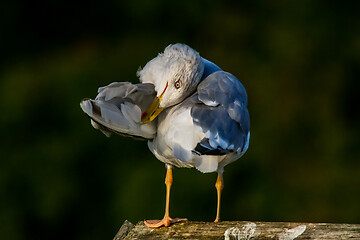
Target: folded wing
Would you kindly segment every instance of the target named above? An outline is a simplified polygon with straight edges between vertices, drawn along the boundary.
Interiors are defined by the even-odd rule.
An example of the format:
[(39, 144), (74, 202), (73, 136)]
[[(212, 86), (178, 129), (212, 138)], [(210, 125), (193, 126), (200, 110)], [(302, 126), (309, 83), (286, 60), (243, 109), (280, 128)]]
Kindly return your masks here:
[[(205, 137), (201, 139), (193, 150), (194, 153), (200, 156), (219, 156), (226, 155), (230, 153), (234, 153), (239, 157), (247, 151), (249, 140), (249, 131), (250, 125), (249, 114), (247, 108), (247, 95), (245, 89), (237, 78), (231, 74), (223, 71), (218, 71), (211, 74), (201, 82), (196, 93), (192, 97), (194, 104), (191, 110), (191, 115), (193, 119), (194, 125), (204, 133)], [(207, 158), (199, 158), (204, 160)]]

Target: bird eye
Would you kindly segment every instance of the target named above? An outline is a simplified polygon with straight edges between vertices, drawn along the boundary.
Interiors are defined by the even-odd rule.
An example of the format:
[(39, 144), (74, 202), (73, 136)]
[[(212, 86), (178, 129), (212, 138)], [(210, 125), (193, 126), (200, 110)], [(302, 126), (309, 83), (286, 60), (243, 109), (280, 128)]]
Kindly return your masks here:
[(178, 79), (175, 83), (175, 88), (178, 89), (179, 89), (181, 85), (181, 81), (179, 80)]

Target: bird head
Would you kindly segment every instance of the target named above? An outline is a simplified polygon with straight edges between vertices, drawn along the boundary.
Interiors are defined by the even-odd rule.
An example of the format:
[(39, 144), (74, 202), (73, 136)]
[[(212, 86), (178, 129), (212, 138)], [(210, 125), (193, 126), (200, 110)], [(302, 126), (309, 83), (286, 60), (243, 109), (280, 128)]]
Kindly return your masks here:
[(157, 95), (154, 100), (141, 116), (142, 123), (146, 123), (150, 122), (158, 116), (163, 109), (176, 105), (181, 102), (195, 91), (204, 71), (204, 64), (201, 57), (195, 50), (184, 44), (173, 44), (175, 45), (170, 45), (160, 54), (145, 65), (143, 69), (138, 72), (141, 82), (146, 83), (146, 82), (154, 84)]

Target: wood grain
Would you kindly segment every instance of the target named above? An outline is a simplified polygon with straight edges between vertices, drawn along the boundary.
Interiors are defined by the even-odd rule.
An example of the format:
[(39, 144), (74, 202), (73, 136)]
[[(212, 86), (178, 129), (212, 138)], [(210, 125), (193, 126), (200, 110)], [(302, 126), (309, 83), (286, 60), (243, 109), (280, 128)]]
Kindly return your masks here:
[(258, 222), (236, 221), (226, 221), (218, 223), (206, 222), (194, 222), (190, 221), (182, 223), (174, 224), (167, 228), (163, 227), (158, 229), (151, 229), (145, 226), (143, 222), (139, 222), (135, 226), (126, 220), (114, 240), (143, 240), (152, 239), (156, 240), (169, 239), (199, 239), (197, 240), (210, 239), (240, 240), (247, 239), (277, 239), (281, 240), (304, 239), (360, 239), (360, 224), (345, 224), (323, 223), (303, 223), (281, 222)]

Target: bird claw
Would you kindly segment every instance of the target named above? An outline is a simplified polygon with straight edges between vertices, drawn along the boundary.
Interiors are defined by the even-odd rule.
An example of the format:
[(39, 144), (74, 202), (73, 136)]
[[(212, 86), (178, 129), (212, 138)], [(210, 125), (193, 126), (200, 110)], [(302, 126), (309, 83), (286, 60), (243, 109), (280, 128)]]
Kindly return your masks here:
[(185, 218), (177, 218), (173, 219), (169, 217), (165, 217), (161, 220), (148, 220), (144, 221), (144, 222), (147, 227), (154, 228), (158, 228), (163, 226), (167, 227), (174, 223), (183, 222), (189, 220)]

